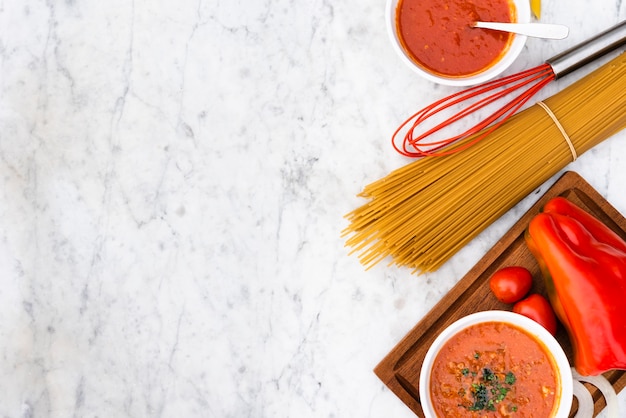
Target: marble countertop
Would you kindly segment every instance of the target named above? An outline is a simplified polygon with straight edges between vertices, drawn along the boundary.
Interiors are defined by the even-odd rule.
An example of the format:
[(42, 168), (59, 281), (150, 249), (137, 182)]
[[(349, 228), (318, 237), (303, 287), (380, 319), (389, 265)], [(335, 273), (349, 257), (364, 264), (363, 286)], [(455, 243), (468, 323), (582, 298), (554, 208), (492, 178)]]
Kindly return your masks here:
[[(39, 1), (25, 0), (0, 3), (0, 371), (1, 417), (413, 417), (413, 413), (372, 373), (376, 364), (512, 225), (538, 197), (528, 196), (436, 272), (420, 276), (381, 264), (367, 271), (343, 245), (344, 215), (364, 202), (355, 195), (366, 185), (409, 161), (391, 149), (388, 137), (407, 114), (455, 90), (424, 81), (403, 65), (390, 46), (384, 24), (384, 1), (304, 2), (282, 1)], [(557, 2), (544, 0), (543, 21), (570, 25), (572, 34), (563, 41), (530, 40), (509, 73), (530, 67), (626, 18), (626, 2), (615, 0)], [(579, 173), (621, 212), (626, 214), (626, 132), (618, 133), (565, 168)], [(592, 69), (595, 63), (547, 87), (538, 97), (547, 97)]]

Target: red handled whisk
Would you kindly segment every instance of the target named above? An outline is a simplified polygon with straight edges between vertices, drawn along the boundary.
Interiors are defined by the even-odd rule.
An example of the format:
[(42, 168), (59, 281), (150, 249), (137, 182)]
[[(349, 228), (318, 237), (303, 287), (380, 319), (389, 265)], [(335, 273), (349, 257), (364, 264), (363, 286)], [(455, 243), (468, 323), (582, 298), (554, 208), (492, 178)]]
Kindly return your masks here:
[[(586, 64), (626, 44), (626, 21), (622, 21), (615, 26), (582, 43), (577, 45), (550, 59), (535, 68), (472, 87), (444, 98), (420, 110), (405, 121), (392, 135), (392, 145), (400, 154), (410, 157), (443, 156), (461, 151), (482, 140), (514, 114), (540, 90), (547, 84), (572, 72)], [(492, 114), (461, 134), (440, 140), (427, 141), (428, 138), (457, 121), (527, 86), (528, 87)], [(465, 105), (462, 110), (421, 133), (416, 132), (418, 127), (438, 113), (458, 105)], [(471, 140), (460, 145), (452, 146), (458, 141), (482, 132)], [(470, 99), (479, 98), (473, 103), (469, 104)]]

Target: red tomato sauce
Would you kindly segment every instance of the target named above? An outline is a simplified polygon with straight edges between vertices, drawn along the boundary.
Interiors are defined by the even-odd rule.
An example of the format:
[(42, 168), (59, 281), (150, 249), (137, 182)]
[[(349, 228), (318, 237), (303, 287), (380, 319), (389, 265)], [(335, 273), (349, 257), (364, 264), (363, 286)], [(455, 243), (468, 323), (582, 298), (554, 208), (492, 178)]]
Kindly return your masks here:
[(557, 402), (560, 396), (560, 382), (553, 359), (547, 354), (545, 346), (521, 329), (509, 324), (497, 322), (488, 322), (471, 326), (454, 335), (443, 347), (435, 360), (430, 379), (430, 390), (434, 408), (438, 417), (515, 417), (519, 418), (538, 417), (549, 417), (556, 412)]
[(512, 34), (492, 30), (473, 28), (469, 25), (476, 21), (512, 22), (517, 18), (514, 5), (508, 0), (400, 0), (396, 10), (396, 20), (397, 32), (404, 49), (412, 58), (414, 62), (427, 70), (441, 75), (455, 77), (472, 75), (480, 72), (494, 65), (508, 48), (513, 38)]

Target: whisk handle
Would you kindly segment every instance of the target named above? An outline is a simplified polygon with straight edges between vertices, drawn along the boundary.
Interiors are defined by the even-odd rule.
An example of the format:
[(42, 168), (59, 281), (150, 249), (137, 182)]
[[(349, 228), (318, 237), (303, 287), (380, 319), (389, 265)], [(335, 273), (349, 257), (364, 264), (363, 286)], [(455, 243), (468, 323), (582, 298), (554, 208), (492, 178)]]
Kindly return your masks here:
[(572, 72), (592, 61), (626, 44), (626, 21), (622, 21), (613, 27), (598, 34), (592, 38), (569, 49), (545, 61), (552, 67), (556, 79)]

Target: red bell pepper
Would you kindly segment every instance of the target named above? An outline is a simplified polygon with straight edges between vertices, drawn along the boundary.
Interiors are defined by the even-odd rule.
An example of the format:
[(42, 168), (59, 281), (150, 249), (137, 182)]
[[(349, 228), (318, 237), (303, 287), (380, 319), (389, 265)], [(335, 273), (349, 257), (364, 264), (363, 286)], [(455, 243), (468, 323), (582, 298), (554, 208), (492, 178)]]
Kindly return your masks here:
[(551, 200), (544, 206), (543, 211), (532, 219), (526, 233), (526, 240), (529, 248), (538, 261), (545, 279), (549, 297), (558, 317), (568, 332), (574, 351), (574, 366), (581, 375), (597, 375), (612, 369), (626, 370), (626, 242), (602, 222), (565, 198), (558, 197)]

